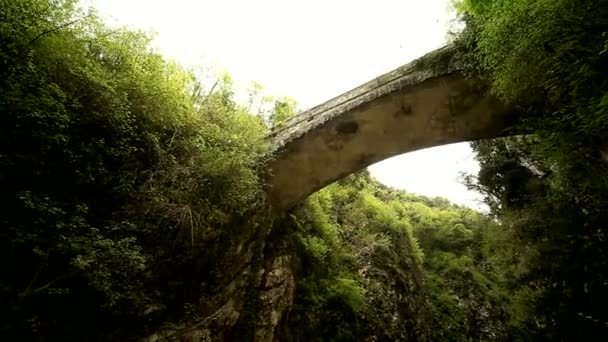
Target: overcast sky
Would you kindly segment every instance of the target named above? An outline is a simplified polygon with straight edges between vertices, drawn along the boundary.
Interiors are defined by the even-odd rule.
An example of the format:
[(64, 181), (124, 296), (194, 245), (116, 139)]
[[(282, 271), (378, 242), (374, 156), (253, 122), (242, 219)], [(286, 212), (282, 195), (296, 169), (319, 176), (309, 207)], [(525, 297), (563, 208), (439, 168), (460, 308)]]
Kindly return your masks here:
[[(254, 80), (264, 85), (266, 93), (277, 96), (290, 96), (297, 100), (300, 108), (305, 109), (321, 103), (445, 44), (452, 15), (449, 6), (450, 0), (372, 0), (366, 1), (316, 0), (107, 0), (82, 0), (93, 5), (110, 22), (156, 32), (155, 46), (165, 55), (187, 66), (206, 64), (218, 65), (229, 72), (238, 85), (245, 86)], [(458, 180), (460, 171), (475, 172), (478, 168), (467, 143), (463, 143), (423, 150), (399, 156), (373, 165), (370, 169), (373, 175), (386, 184), (424, 195), (445, 197), (457, 203), (479, 208), (479, 196), (467, 190)]]

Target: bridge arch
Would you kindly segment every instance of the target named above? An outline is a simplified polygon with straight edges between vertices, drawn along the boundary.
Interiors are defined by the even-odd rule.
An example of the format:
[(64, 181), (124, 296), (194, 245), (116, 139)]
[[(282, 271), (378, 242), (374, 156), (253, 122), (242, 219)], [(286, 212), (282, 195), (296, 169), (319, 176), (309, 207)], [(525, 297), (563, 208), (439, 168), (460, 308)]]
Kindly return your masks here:
[(393, 156), (417, 150), (451, 143), (503, 136), (513, 122), (513, 111), (487, 92), (487, 86), (478, 79), (464, 76), (459, 67), (453, 46), (446, 46), (381, 76), (292, 118), (268, 137), (273, 146), (272, 157), (268, 164), (270, 171), (268, 192), (271, 203), (278, 209), (289, 209), (319, 189), (351, 173)]

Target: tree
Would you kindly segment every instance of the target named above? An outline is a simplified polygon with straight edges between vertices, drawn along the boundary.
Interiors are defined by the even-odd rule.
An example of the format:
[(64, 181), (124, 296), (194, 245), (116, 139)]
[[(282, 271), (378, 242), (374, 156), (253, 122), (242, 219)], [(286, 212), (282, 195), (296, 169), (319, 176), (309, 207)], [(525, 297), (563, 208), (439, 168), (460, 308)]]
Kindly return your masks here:
[(282, 127), (287, 120), (288, 119), (296, 114), (297, 102), (293, 99), (288, 97), (285, 97), (275, 100), (273, 108), (269, 118), (271, 125), (271, 127), (276, 128)]
[[(178, 321), (184, 317), (184, 307), (201, 300), (201, 283), (215, 271), (210, 267), (203, 273), (200, 268), (230, 237), (229, 220), (255, 205), (263, 188), (256, 168), (266, 151), (264, 123), (234, 102), (229, 76), (221, 78), (217, 89), (204, 99), (193, 95), (197, 78), (150, 49), (150, 38), (141, 32), (107, 28), (92, 12), (84, 14), (74, 0), (1, 1), (0, 20), (0, 181), (2, 205), (2, 266), (4, 271), (0, 281), (2, 316), (7, 318), (0, 327), (0, 334), (4, 339), (80, 341), (85, 340), (119, 340), (138, 337), (157, 328), (164, 321)], [(211, 235), (218, 243), (204, 245)]]
[(472, 59), (480, 62), (482, 72), (491, 84), (491, 91), (505, 101), (517, 106), (523, 117), (518, 131), (524, 133), (535, 132), (534, 137), (505, 139), (473, 143), (482, 168), (473, 186), (486, 194), (486, 199), (507, 235), (517, 243), (490, 247), (501, 255), (499, 265), (516, 264), (510, 271), (512, 281), (506, 283), (511, 298), (510, 309), (513, 337), (522, 340), (569, 340), (592, 339), (605, 333), (607, 317), (599, 312), (607, 305), (599, 291), (607, 271), (604, 256), (607, 247), (602, 236), (607, 186), (606, 179), (607, 165), (601, 156), (605, 146), (607, 112), (604, 105), (608, 87), (606, 80), (606, 40), (608, 5), (605, 1), (579, 1), (575, 0), (539, 1), (465, 0), (460, 7), (468, 24), (462, 37)]

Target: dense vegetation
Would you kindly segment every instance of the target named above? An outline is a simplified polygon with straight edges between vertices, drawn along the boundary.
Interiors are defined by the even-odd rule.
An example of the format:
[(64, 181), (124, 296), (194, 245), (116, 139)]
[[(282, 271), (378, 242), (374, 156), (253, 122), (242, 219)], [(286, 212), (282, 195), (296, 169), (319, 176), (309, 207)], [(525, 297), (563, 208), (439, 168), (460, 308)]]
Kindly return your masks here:
[[(488, 247), (492, 242), (484, 242), (498, 230), (498, 226), (489, 218), (468, 208), (454, 205), (441, 198), (428, 198), (389, 188), (382, 185), (363, 172), (349, 177), (327, 187), (311, 197), (292, 217), (295, 228), (292, 233), (300, 248), (300, 293), (295, 302), (292, 331), (303, 341), (363, 341), (373, 338), (383, 341), (420, 341), (495, 340), (505, 337), (503, 297), (499, 287), (501, 278), (485, 265), (492, 254)], [(420, 265), (424, 268), (421, 274), (417, 269)]]
[[(0, 339), (26, 341), (135, 340), (161, 330), (177, 331), (199, 322), (236, 294), (234, 279), (242, 266), (231, 253), (247, 241), (265, 240), (266, 234), (250, 235), (253, 226), (273, 231), (259, 249), (281, 247), (291, 258), (296, 291), (278, 337), (292, 341), (464, 341), (593, 340), (608, 333), (607, 254), (604, 222), (608, 222), (608, 134), (608, 3), (601, 0), (462, 0), (457, 7), (467, 26), (454, 40), (468, 63), (468, 71), (486, 78), (494, 94), (516, 106), (522, 123), (513, 132), (529, 135), (473, 143), (482, 171), (466, 179), (469, 186), (482, 192), (491, 211), (488, 216), (437, 198), (428, 198), (385, 187), (361, 171), (325, 188), (288, 214), (270, 217), (263, 190), (263, 164), (268, 148), (263, 139), (271, 126), (279, 126), (295, 112), (296, 102), (288, 98), (268, 99), (255, 84), (248, 105), (235, 102), (230, 76), (220, 75), (210, 84), (151, 50), (146, 33), (106, 27), (94, 13), (82, 13), (76, 0), (0, 0), (0, 175), (2, 275), (0, 279), (1, 316)], [(243, 313), (226, 339), (250, 340), (261, 299), (252, 280), (244, 293)], [(264, 263), (254, 251), (250, 257), (258, 266)], [(254, 276), (258, 270), (246, 265)]]
[(92, 13), (81, 13), (73, 0), (2, 0), (0, 7), (0, 179), (2, 209), (2, 275), (0, 294), (2, 301), (2, 336), (20, 336), (19, 340), (43, 336), (50, 340), (114, 339), (118, 336), (141, 336), (148, 327), (183, 316), (200, 295), (201, 268), (213, 273), (213, 257), (226, 237), (217, 229), (255, 205), (262, 190), (256, 166), (266, 151), (262, 139), (267, 130), (261, 116), (252, 115), (233, 100), (230, 78), (220, 76), (212, 88), (204, 88), (195, 75), (166, 60), (148, 48), (149, 39), (144, 33), (108, 28)]
[(468, 25), (459, 42), (469, 46), (469, 55), (492, 85), (491, 91), (507, 102), (517, 105), (523, 120), (515, 132), (536, 134), (473, 144), (481, 165), (479, 177), (470, 184), (484, 193), (495, 217), (500, 221), (502, 246), (494, 247), (493, 268), (503, 275), (502, 287), (507, 295), (511, 340), (596, 340), (607, 334), (608, 326), (606, 287), (608, 270), (605, 228), (608, 200), (607, 164), (608, 102), (608, 3), (604, 1), (545, 0), (467, 0), (460, 3)]

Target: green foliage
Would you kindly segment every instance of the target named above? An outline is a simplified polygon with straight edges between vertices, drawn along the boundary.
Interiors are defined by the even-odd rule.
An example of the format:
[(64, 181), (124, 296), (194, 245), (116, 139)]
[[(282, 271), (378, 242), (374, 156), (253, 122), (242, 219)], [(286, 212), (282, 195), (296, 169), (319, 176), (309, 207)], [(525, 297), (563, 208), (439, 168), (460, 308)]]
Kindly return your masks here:
[[(442, 341), (498, 340), (506, 338), (506, 321), (504, 303), (507, 299), (504, 289), (505, 278), (491, 258), (494, 257), (486, 240), (499, 241), (500, 227), (484, 215), (452, 204), (442, 199), (427, 198), (388, 188), (375, 181), (365, 172), (348, 177), (318, 192), (291, 215), (293, 235), (299, 246), (298, 289), (289, 330), (299, 339), (312, 341), (321, 340), (347, 341), (369, 338), (392, 340), (407, 340), (423, 336)], [(307, 312), (315, 311), (317, 317), (328, 317), (327, 321), (312, 318)], [(430, 297), (430, 307), (425, 304)]]
[[(267, 131), (263, 122), (234, 101), (229, 77), (223, 77), (205, 94), (194, 75), (167, 61), (149, 47), (150, 38), (144, 33), (106, 27), (93, 13), (83, 13), (75, 0), (0, 1), (0, 182), (4, 212), (0, 219), (2, 226), (2, 264), (4, 271), (0, 284), (3, 317), (10, 317), (0, 327), (2, 337), (23, 340), (118, 340), (141, 336), (155, 329), (164, 320), (175, 320), (184, 314), (184, 307), (199, 301), (201, 280), (216, 271), (203, 260), (217, 258), (222, 241), (230, 239), (230, 220), (254, 206), (262, 191), (257, 168), (267, 148), (262, 141)], [(217, 243), (204, 243), (214, 236)]]
[(473, 143), (482, 167), (477, 177), (469, 179), (469, 185), (484, 194), (493, 214), (501, 223), (502, 229), (485, 236), (484, 248), (488, 256), (487, 266), (497, 274), (510, 301), (509, 306), (511, 338), (521, 340), (571, 340), (592, 339), (605, 333), (607, 317), (599, 313), (606, 304), (601, 293), (606, 272), (605, 255), (606, 248), (602, 234), (605, 220), (607, 163), (605, 158), (607, 122), (605, 102), (608, 86), (605, 76), (607, 63), (606, 46), (608, 27), (608, 7), (605, 1), (560, 0), (556, 1), (532, 0), (505, 1), (501, 0), (465, 0), (460, 3), (460, 9), (465, 15), (467, 28), (463, 34), (471, 57), (478, 62), (492, 86), (491, 90), (504, 100), (518, 106), (523, 120), (516, 130), (522, 132), (534, 131), (536, 135)]
[(466, 208), (453, 207), (441, 209), (416, 202), (408, 206), (409, 215), (413, 216), (412, 224), (415, 236), (425, 254), (423, 268), (425, 272), (430, 296), (435, 340), (446, 341), (467, 341), (471, 339), (492, 340), (504, 339), (504, 311), (500, 302), (506, 300), (500, 292), (501, 279), (485, 266), (491, 254), (485, 254), (482, 248), (485, 235), (492, 235), (495, 224), (482, 215)]
[(309, 236), (303, 237), (299, 236), (300, 241), (307, 252), (315, 259), (322, 262), (327, 258), (330, 249), (322, 238), (315, 236)]
[[(537, 136), (532, 142), (519, 139), (514, 142), (509, 139), (485, 142), (482, 149), (478, 149), (479, 158), (484, 161), (477, 185), (496, 197), (501, 204), (494, 209), (495, 216), (501, 220), (502, 229), (486, 239), (484, 248), (492, 258), (488, 260), (488, 266), (501, 276), (504, 292), (509, 298), (510, 329), (514, 337), (520, 340), (538, 339), (549, 340), (562, 336), (569, 340), (602, 334), (605, 328), (600, 323), (607, 318), (599, 313), (605, 304), (595, 292), (604, 286), (606, 270), (604, 259), (606, 248), (602, 235), (603, 223), (606, 219), (603, 208), (607, 205), (605, 181), (596, 177), (596, 170), (607, 167), (600, 164), (593, 169), (584, 168), (576, 162), (581, 156), (574, 153), (557, 161), (543, 151), (548, 142)], [(485, 168), (493, 168), (506, 175), (513, 169), (527, 169), (536, 186), (521, 186), (520, 181), (482, 177)], [(511, 142), (518, 148), (509, 154), (489, 152), (504, 151)], [(540, 170), (548, 170), (541, 176), (533, 175)], [(519, 185), (519, 191), (511, 191), (513, 185)], [(585, 312), (590, 312), (591, 320), (585, 319)]]
[(545, 132), (565, 131), (573, 133), (569, 138), (584, 139), (584, 135), (599, 136), (606, 128), (606, 114), (601, 104), (606, 92), (608, 84), (603, 76), (606, 71), (607, 55), (605, 51), (608, 28), (608, 7), (604, 1), (581, 1), (577, 0), (541, 1), (532, 0), (520, 1), (467, 1), (462, 2), (462, 10), (469, 15), (469, 30), (473, 31), (475, 49), (474, 53), (492, 82), (492, 91), (507, 101), (518, 104), (528, 116), (527, 128)]
[(275, 100), (274, 106), (269, 118), (272, 128), (278, 128), (283, 126), (286, 120), (295, 115), (296, 113), (297, 102), (293, 99), (288, 97), (285, 97)]
[(364, 303), (365, 299), (365, 290), (360, 286), (356, 280), (349, 278), (337, 277), (329, 286), (329, 291), (334, 295), (340, 298), (355, 311), (360, 310)]

